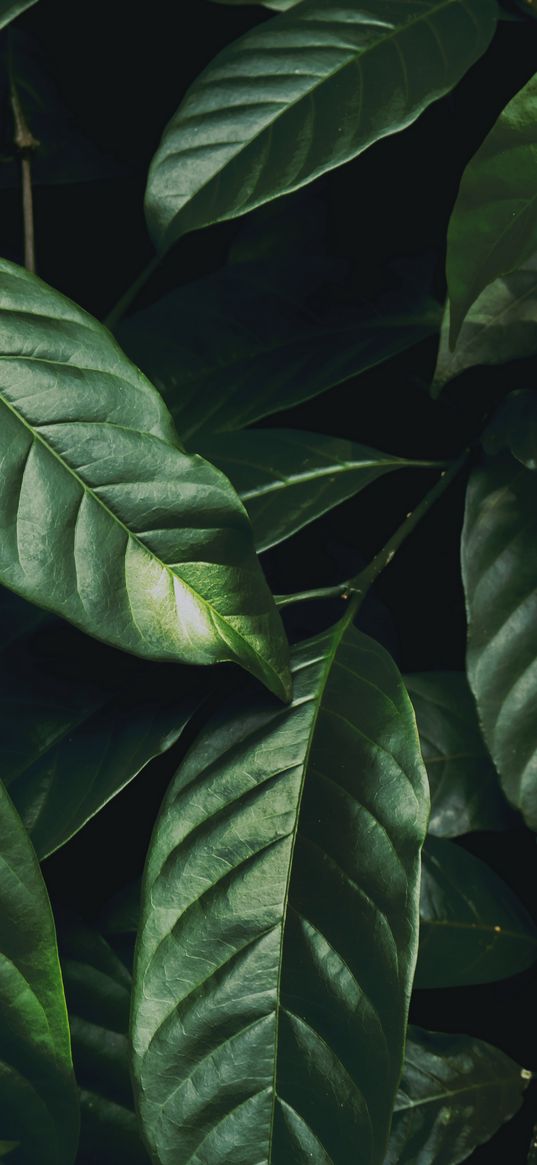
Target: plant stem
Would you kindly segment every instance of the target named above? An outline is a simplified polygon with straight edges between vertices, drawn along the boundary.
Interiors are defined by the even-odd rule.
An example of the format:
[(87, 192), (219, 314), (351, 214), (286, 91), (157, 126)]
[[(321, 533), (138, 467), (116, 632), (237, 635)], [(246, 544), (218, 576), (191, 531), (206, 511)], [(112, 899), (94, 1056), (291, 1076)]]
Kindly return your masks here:
[(309, 600), (334, 599), (344, 599), (348, 589), (348, 584), (344, 583), (336, 584), (337, 585), (303, 591), (298, 593), (274, 596), (276, 605), (280, 608), (296, 603)]
[(10, 100), (14, 121), (14, 143), (19, 152), (21, 161), (22, 195), (24, 242), (24, 266), (34, 274), (36, 270), (35, 247), (35, 237), (32, 182), (31, 173), (31, 155), (38, 147), (40, 143), (32, 134), (28, 126), (19, 96), (14, 74), (12, 58), (12, 48), (10, 41), (9, 52)]
[(134, 282), (129, 286), (105, 318), (104, 323), (109, 330), (113, 332), (119, 322), (123, 317), (131, 304), (148, 281), (160, 263), (161, 255), (158, 254), (153, 257)]

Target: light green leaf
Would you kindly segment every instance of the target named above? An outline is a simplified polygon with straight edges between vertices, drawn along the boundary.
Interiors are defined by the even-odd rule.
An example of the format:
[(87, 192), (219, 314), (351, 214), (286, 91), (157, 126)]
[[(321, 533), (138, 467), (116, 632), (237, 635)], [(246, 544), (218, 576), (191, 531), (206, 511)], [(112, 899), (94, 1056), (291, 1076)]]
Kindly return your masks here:
[(134, 988), (132, 1035), (137, 1102), (147, 1141), (159, 1165), (196, 1165), (207, 1160), (247, 1165), (315, 1159), (318, 1163), (378, 1165), (383, 1161), (393, 1101), (401, 1065), (407, 1008), (417, 946), (419, 858), (428, 812), (428, 792), (410, 702), (395, 666), (383, 648), (344, 622), (294, 650), (294, 704), (282, 710), (269, 697), (235, 696), (206, 727), (173, 780), (154, 833), (146, 869)]
[(175, 744), (200, 698), (191, 669), (176, 669), (171, 685), (169, 671), (153, 665), (135, 662), (96, 644), (0, 587), (0, 771), (41, 859), (65, 843), (156, 756)]
[(149, 658), (208, 664), (229, 659), (241, 663), (282, 697), (288, 693), (287, 648), (279, 617), (258, 565), (244, 509), (224, 476), (201, 459), (180, 450), (172, 421), (158, 393), (123, 354), (107, 331), (80, 309), (20, 268), (1, 260), (0, 325), (0, 359), (2, 363), (0, 454), (3, 460), (3, 482), (0, 500), (0, 582), (32, 601), (63, 616), (83, 630), (124, 650)]
[(472, 472), (468, 487), (462, 542), (462, 567), (469, 626), (467, 669), (486, 742), (500, 775), (503, 789), (509, 801), (521, 811), (528, 825), (537, 829), (537, 739), (535, 729), (535, 710), (537, 695), (537, 475), (507, 453), (486, 460)]
[(222, 51), (192, 86), (165, 131), (149, 172), (145, 203), (148, 225), (156, 246), (163, 251), (185, 232), (239, 215), (274, 198), (299, 188), (323, 173), (351, 159), (378, 140), (411, 124), (430, 103), (452, 89), (490, 44), (498, 12), (494, 0), (474, 0), (470, 9), (465, 0), (380, 0), (342, 3), (331, 0), (304, 0), (295, 8), (259, 26)]
[(537, 928), (525, 909), (506, 884), (483, 862), (454, 843), (429, 837), (424, 848), (420, 908), (420, 944), (415, 986), (425, 988), (458, 986), (491, 982), (516, 974), (528, 968), (537, 958)]
[(439, 350), (431, 391), (434, 397), (438, 397), (446, 384), (468, 368), (480, 365), (498, 365), (537, 354), (537, 256), (533, 255), (523, 267), (494, 281), (479, 296), (469, 309), (453, 351), (449, 346), (449, 308), (446, 309), (442, 325)]
[(229, 477), (249, 513), (258, 552), (266, 550), (291, 536), (312, 521), (357, 493), (384, 474), (407, 467), (430, 467), (431, 463), (413, 461), (396, 457), (344, 439), (294, 430), (263, 429), (221, 434), (200, 440), (199, 451), (222, 470)]
[(457, 1165), (471, 1155), (474, 1149), (491, 1138), (503, 1123), (510, 1119), (520, 1107), (532, 1073), (523, 1069), (500, 1050), (474, 1037), (433, 1032), (409, 1026), (404, 1068), (396, 1100), (386, 1165)]
[(71, 1165), (74, 1160), (78, 1137), (78, 1103), (72, 1067), (68, 1025), (52, 913), (37, 859), (20, 820), (4, 787), (0, 782), (0, 1099), (2, 1140), (18, 1142), (16, 1165)]
[(81, 1092), (81, 1124), (80, 1147), (76, 1165), (99, 1161), (99, 1165), (117, 1165), (124, 1162), (130, 1165), (143, 1165), (149, 1161), (140, 1137), (134, 1112), (129, 1070), (128, 1027), (131, 987), (131, 975), (101, 936), (80, 924), (72, 924), (61, 935), (60, 949), (71, 1031), (75, 1069)]
[(14, 19), (36, 3), (36, 0), (0, 0), (0, 29), (11, 23)]
[(415, 710), (423, 758), (427, 769), (431, 793), (431, 814), (428, 832), (440, 837), (454, 837), (476, 830), (504, 829), (515, 820), (500, 789), (498, 777), (480, 732), (475, 704), (465, 674), (453, 672), (428, 672), (404, 677)]
[(530, 390), (519, 390), (509, 394), (504, 398), (483, 434), (482, 443), (487, 453), (492, 456), (507, 448), (520, 463), (530, 469), (537, 469), (537, 393)]
[(456, 341), (468, 310), (486, 286), (499, 277), (521, 268), (537, 249), (537, 73), (505, 108), (464, 172), (448, 228), (447, 277), (451, 308), (451, 343)]

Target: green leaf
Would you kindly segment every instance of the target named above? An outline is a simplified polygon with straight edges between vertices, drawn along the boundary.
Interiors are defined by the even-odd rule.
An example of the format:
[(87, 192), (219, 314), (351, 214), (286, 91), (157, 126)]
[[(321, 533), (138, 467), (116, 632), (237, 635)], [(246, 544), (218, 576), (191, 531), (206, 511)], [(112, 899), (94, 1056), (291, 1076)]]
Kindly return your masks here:
[(442, 325), (439, 350), (431, 391), (434, 397), (438, 397), (446, 384), (468, 368), (480, 365), (498, 365), (537, 354), (537, 256), (533, 255), (523, 267), (491, 283), (470, 307), (453, 350), (449, 348), (449, 308), (447, 308)]
[(454, 837), (476, 830), (502, 829), (511, 824), (513, 816), (500, 788), (497, 774), (485, 746), (479, 727), (475, 704), (465, 674), (453, 672), (428, 672), (404, 677), (415, 710), (422, 752), (428, 774), (431, 793), (431, 813), (428, 832), (440, 837)]
[(448, 228), (447, 277), (451, 308), (451, 343), (456, 341), (468, 310), (486, 286), (499, 277), (521, 268), (537, 249), (537, 73), (507, 105), (464, 172)]
[(128, 1026), (132, 977), (101, 936), (83, 926), (73, 924), (62, 933), (60, 946), (64, 981), (69, 1013), (75, 1070), (81, 1091), (81, 1124), (80, 1147), (76, 1165), (98, 1161), (100, 1165), (115, 1165), (119, 1162), (131, 1165), (143, 1165), (149, 1161), (139, 1134), (134, 1110), (129, 1071)]
[(202, 460), (179, 449), (172, 421), (158, 393), (123, 354), (107, 331), (80, 309), (20, 268), (1, 260), (0, 353), (4, 371), (0, 399), (0, 455), (3, 460), (3, 488), (0, 500), (0, 581), (24, 597), (63, 616), (83, 630), (122, 649), (149, 658), (208, 664), (229, 659), (241, 663), (282, 697), (288, 694), (287, 648), (280, 620), (256, 559), (244, 509), (224, 476)]
[(383, 1161), (393, 1099), (400, 1071), (408, 1002), (417, 946), (419, 858), (428, 812), (428, 792), (410, 703), (394, 663), (379, 645), (350, 627), (347, 620), (294, 650), (294, 703), (286, 709), (246, 693), (230, 700), (193, 746), (171, 786), (154, 833), (146, 869), (134, 988), (132, 1034), (137, 1103), (148, 1144), (160, 1165), (193, 1165), (208, 1160), (244, 1165), (310, 1160), (335, 1165), (379, 1165)]
[(530, 469), (537, 469), (537, 394), (529, 390), (519, 390), (509, 394), (504, 398), (483, 434), (482, 443), (487, 453), (492, 456), (507, 448), (520, 463)]
[(18, 1143), (16, 1165), (72, 1165), (78, 1138), (78, 1104), (72, 1067), (68, 1025), (52, 913), (37, 859), (19, 818), (4, 788), (0, 782), (0, 1106), (2, 1139)]
[(262, 552), (290, 537), (306, 525), (357, 493), (381, 476), (398, 469), (431, 465), (396, 457), (344, 439), (296, 430), (263, 429), (221, 434), (200, 440), (199, 451), (222, 470), (231, 481), (246, 507), (252, 525), (257, 551)]
[(469, 1157), (477, 1146), (489, 1140), (520, 1108), (531, 1075), (498, 1049), (474, 1037), (433, 1032), (409, 1026), (404, 1068), (396, 1100), (386, 1165), (456, 1165)]
[(404, 285), (394, 294), (371, 299), (366, 303), (348, 302), (334, 283), (339, 271), (329, 259), (300, 256), (300, 261), (239, 262), (174, 292), (122, 323), (117, 333), (129, 356), (143, 369), (164, 396), (185, 442), (196, 446), (200, 435), (242, 428), (266, 416), (301, 403), (413, 346), (438, 329), (440, 307), (426, 295)]
[(507, 453), (486, 460), (472, 472), (468, 486), (462, 542), (462, 567), (469, 626), (467, 669), (486, 742), (498, 770), (507, 799), (521, 811), (528, 825), (537, 829), (537, 739), (535, 731), (535, 705), (537, 697), (537, 475)]
[(107, 904), (100, 915), (99, 922), (100, 928), (105, 935), (113, 935), (136, 934), (138, 928), (140, 912), (141, 884), (141, 879), (137, 878), (118, 891)]
[(295, 6), (301, 0), (214, 0), (215, 3), (238, 6), (261, 4), (265, 7), (273, 10), (284, 11)]
[(18, 16), (36, 3), (36, 0), (0, 0), (0, 30), (14, 20)]
[(12, 1153), (14, 1149), (18, 1146), (19, 1142), (9, 1141), (0, 1141), (0, 1158), (3, 1158)]
[(422, 988), (451, 987), (492, 982), (518, 973), (528, 968), (537, 958), (537, 928), (525, 909), (505, 883), (483, 862), (454, 843), (429, 837), (424, 848), (420, 908), (420, 944), (415, 986)]
[(156, 665), (135, 663), (98, 646), (0, 587), (0, 770), (40, 858), (44, 858), (65, 843), (156, 756), (175, 744), (200, 698), (190, 669), (177, 669), (171, 686), (168, 669), (155, 675)]
[(351, 159), (378, 140), (411, 124), (431, 102), (450, 91), (490, 44), (498, 12), (494, 0), (474, 0), (470, 11), (465, 0), (378, 0), (368, 3), (333, 4), (333, 0), (304, 0), (296, 8), (257, 27), (221, 52), (192, 86), (165, 131), (149, 172), (145, 203), (148, 225), (157, 248), (164, 251), (186, 232), (239, 215), (274, 198), (299, 188), (323, 173)]

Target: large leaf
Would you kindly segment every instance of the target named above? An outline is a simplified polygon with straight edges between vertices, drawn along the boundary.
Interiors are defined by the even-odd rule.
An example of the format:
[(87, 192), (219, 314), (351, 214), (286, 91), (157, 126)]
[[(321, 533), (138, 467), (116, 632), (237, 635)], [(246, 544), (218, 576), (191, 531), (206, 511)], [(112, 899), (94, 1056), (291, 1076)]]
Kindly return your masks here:
[(149, 228), (158, 249), (166, 249), (185, 232), (233, 217), (302, 186), (324, 172), (351, 159), (378, 140), (409, 125), (433, 101), (450, 90), (488, 46), (494, 31), (497, 9), (493, 0), (473, 0), (471, 10), (465, 0), (381, 0), (340, 3), (333, 0), (304, 0), (296, 8), (259, 26), (220, 53), (192, 86), (165, 131), (148, 176), (146, 210)]
[(178, 668), (171, 685), (167, 668), (160, 684), (155, 665), (133, 663), (86, 639), (76, 632), (0, 587), (0, 772), (41, 859), (62, 845), (131, 780), (155, 756), (167, 749), (178, 739), (196, 704), (196, 687), (190, 670)]
[(457, 1165), (471, 1155), (475, 1148), (491, 1138), (502, 1124), (511, 1118), (520, 1107), (532, 1073), (523, 1069), (500, 1050), (471, 1036), (431, 1032), (412, 1026), (408, 1030), (404, 1068), (396, 1100), (386, 1165)]
[(537, 829), (537, 736), (535, 730), (535, 710), (537, 695), (537, 474), (506, 452), (488, 459), (473, 471), (468, 487), (462, 543), (462, 567), (468, 613), (469, 630), (467, 669), (487, 744), (499, 772), (504, 790), (511, 803), (520, 810), (531, 827)]
[(264, 551), (286, 539), (312, 521), (360, 491), (379, 477), (394, 470), (431, 464), (401, 458), (343, 439), (297, 430), (263, 429), (221, 434), (201, 440), (198, 450), (229, 477), (248, 511), (258, 552)]
[(523, 267), (494, 281), (479, 296), (468, 311), (453, 351), (449, 345), (449, 308), (445, 313), (441, 331), (439, 351), (431, 392), (436, 398), (448, 382), (467, 369), (479, 365), (497, 365), (537, 354), (537, 255), (533, 255)]
[(81, 1133), (77, 1165), (92, 1165), (96, 1161), (101, 1165), (143, 1165), (149, 1160), (141, 1141), (134, 1110), (129, 1071), (128, 1031), (131, 985), (130, 974), (101, 936), (78, 924), (72, 924), (61, 932), (60, 946), (62, 967), (68, 1008), (75, 1069), (80, 1088), (81, 1110)]
[(363, 304), (333, 293), (338, 269), (326, 257), (231, 264), (209, 277), (179, 289), (122, 323), (117, 332), (126, 351), (160, 389), (186, 443), (196, 446), (198, 435), (238, 429), (263, 417), (303, 402), (407, 349), (435, 331), (440, 321), (440, 308), (430, 298), (407, 287)]
[(154, 833), (147, 864), (136, 965), (132, 1033), (137, 1102), (148, 1143), (160, 1165), (197, 1165), (206, 1160), (248, 1165), (308, 1160), (336, 1165), (379, 1165), (383, 1161), (393, 1099), (401, 1066), (405, 1021), (417, 946), (419, 855), (428, 813), (428, 793), (411, 706), (399, 674), (384, 649), (343, 622), (294, 651), (294, 702), (288, 710), (246, 693), (231, 700), (195, 743), (173, 782)]
[(537, 392), (529, 390), (519, 390), (509, 394), (504, 398), (483, 434), (482, 443), (487, 453), (493, 455), (507, 448), (520, 463), (530, 469), (537, 470)]
[(420, 908), (420, 949), (415, 981), (415, 987), (451, 987), (496, 981), (527, 969), (537, 958), (537, 928), (525, 909), (505, 883), (483, 862), (454, 843), (429, 837), (424, 848)]
[(78, 1136), (78, 1104), (72, 1068), (68, 1025), (52, 915), (47, 894), (36, 857), (22, 824), (0, 781), (0, 1107), (2, 1140), (16, 1142), (18, 1147), (12, 1156), (13, 1165), (69, 1165), (74, 1161)]
[(423, 757), (427, 770), (431, 792), (431, 814), (428, 831), (436, 836), (453, 837), (476, 830), (502, 829), (511, 823), (512, 814), (501, 791), (497, 775), (480, 732), (475, 704), (465, 674), (453, 672), (429, 672), (404, 677), (415, 710)]
[(23, 270), (4, 261), (0, 262), (0, 358), (2, 362), (0, 452), (4, 474), (0, 502), (0, 581), (26, 598), (65, 617), (90, 634), (145, 657), (204, 664), (231, 659), (239, 661), (282, 696), (288, 692), (287, 651), (280, 620), (256, 559), (244, 509), (225, 478), (200, 458), (186, 454), (179, 448), (171, 419), (157, 392), (125, 357), (106, 330), (69, 301)]
[(35, 4), (37, 0), (0, 0), (0, 30), (7, 25), (23, 12)]
[(501, 276), (518, 269), (530, 258), (537, 248), (537, 73), (508, 104), (464, 172), (448, 230), (447, 275), (451, 309), (451, 341), (456, 340), (467, 311), (486, 286)]

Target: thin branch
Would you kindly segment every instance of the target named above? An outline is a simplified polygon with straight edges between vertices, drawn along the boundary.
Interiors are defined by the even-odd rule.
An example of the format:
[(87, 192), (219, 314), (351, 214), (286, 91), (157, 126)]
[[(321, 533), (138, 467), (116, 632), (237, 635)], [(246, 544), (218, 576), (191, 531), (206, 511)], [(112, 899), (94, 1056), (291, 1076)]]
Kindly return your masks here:
[(14, 121), (14, 143), (19, 153), (21, 163), (22, 197), (24, 241), (24, 265), (30, 271), (35, 273), (36, 269), (35, 246), (35, 236), (31, 166), (32, 153), (38, 148), (40, 143), (32, 134), (27, 123), (20, 99), (13, 70), (12, 51), (10, 42), (9, 55), (10, 100)]

